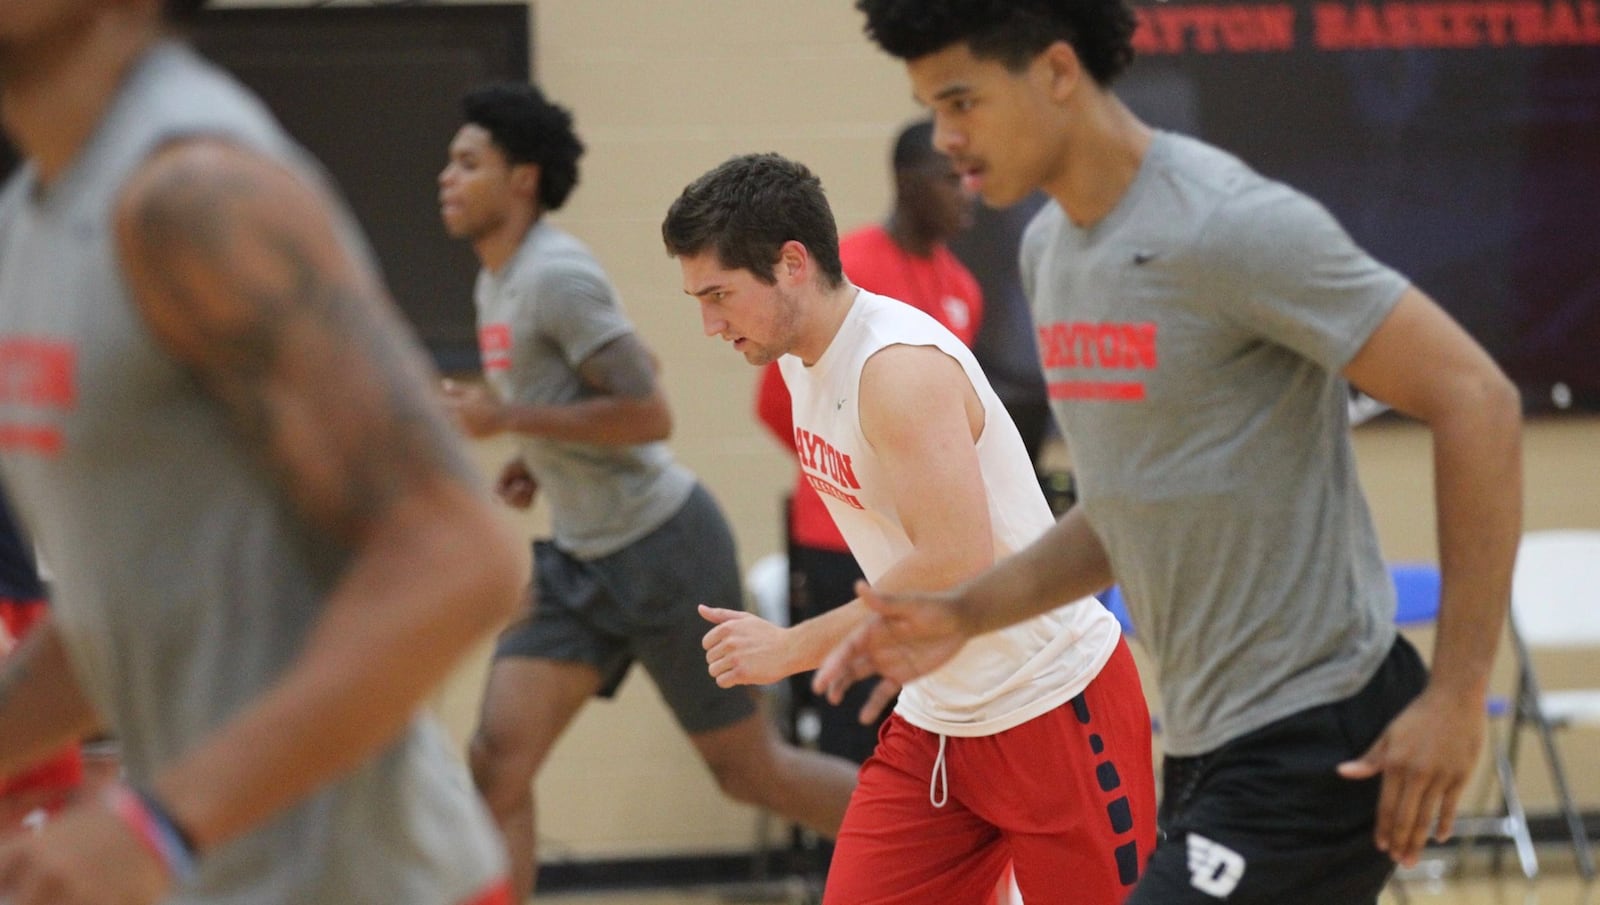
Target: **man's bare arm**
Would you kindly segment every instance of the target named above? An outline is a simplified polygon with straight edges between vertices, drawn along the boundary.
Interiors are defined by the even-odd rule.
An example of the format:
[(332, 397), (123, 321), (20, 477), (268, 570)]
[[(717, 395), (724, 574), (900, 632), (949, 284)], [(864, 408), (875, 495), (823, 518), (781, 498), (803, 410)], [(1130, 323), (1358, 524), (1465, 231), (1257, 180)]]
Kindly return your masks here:
[(53, 621), (48, 617), (36, 624), (16, 648), (0, 659), (0, 732), (0, 779), (26, 768), (97, 729), (98, 717), (78, 682)]
[(392, 739), (471, 645), (511, 614), (526, 572), (521, 550), (496, 517), (429, 388), (430, 376), (383, 291), (350, 251), (327, 196), (290, 171), (239, 148), (217, 141), (195, 140), (168, 146), (145, 163), (123, 192), (116, 218), (118, 251), (139, 309), (162, 345), (224, 409), (245, 448), (256, 451), (313, 533), (354, 554), (299, 656), (279, 682), (157, 776), (156, 789), (203, 849), (233, 838), (364, 761)]
[(1105, 551), (1080, 510), (1074, 508), (1023, 551), (1003, 559), (971, 581), (949, 591), (911, 591), (882, 595), (858, 582), (859, 601), (873, 612), (825, 656), (811, 686), (836, 704), (851, 684), (876, 674), (885, 677), (861, 710), (862, 722), (871, 721), (897, 687), (929, 673), (951, 657), (968, 638), (1020, 622), (1103, 589), (1113, 580)]
[(1002, 561), (961, 588), (954, 603), (965, 632), (970, 636), (1000, 629), (1102, 591), (1114, 581), (1106, 551), (1079, 507), (1074, 507), (1025, 549)]
[(565, 405), (530, 405), (509, 401), (503, 403), (505, 431), (563, 441), (607, 445), (630, 445), (667, 439), (672, 427), (670, 408), (656, 380), (655, 359), (635, 334), (627, 333), (607, 343), (584, 360), (578, 370), (581, 379), (599, 394)]
[(579, 377), (595, 394), (573, 402), (561, 404), (536, 404), (500, 399), (489, 387), (444, 381), (446, 400), (462, 429), (471, 436), (481, 438), (508, 432), (560, 441), (601, 445), (631, 445), (667, 439), (672, 427), (670, 408), (656, 381), (656, 360), (635, 334), (628, 333), (614, 339), (590, 355), (578, 368)]
[[(981, 403), (960, 365), (935, 347), (895, 345), (881, 350), (867, 361), (860, 380), (860, 427), (882, 466), (897, 515), (913, 546), (910, 552), (879, 576), (874, 587), (892, 590), (939, 590), (975, 575), (994, 560), (994, 550), (987, 496), (975, 444), (984, 427)], [(870, 616), (858, 599), (786, 629), (777, 629), (754, 615), (702, 608), (706, 618), (718, 624), (704, 638), (710, 672), (723, 685), (763, 683), (817, 667), (834, 647)]]
[(1485, 732), (1485, 705), (1489, 676), (1506, 619), (1514, 560), (1521, 533), (1522, 480), (1519, 395), (1487, 354), (1429, 298), (1412, 287), (1405, 294), (1344, 371), (1355, 386), (1381, 402), (1423, 421), (1432, 433), (1439, 549), (1442, 578), (1440, 616), (1429, 683), (1422, 696), (1397, 717), (1365, 757), (1344, 767), (1347, 775), (1355, 779), (1381, 771), (1383, 776), (1376, 843), (1403, 863), (1415, 862), (1437, 818), (1441, 839), (1449, 836), (1459, 796), (1479, 756)]

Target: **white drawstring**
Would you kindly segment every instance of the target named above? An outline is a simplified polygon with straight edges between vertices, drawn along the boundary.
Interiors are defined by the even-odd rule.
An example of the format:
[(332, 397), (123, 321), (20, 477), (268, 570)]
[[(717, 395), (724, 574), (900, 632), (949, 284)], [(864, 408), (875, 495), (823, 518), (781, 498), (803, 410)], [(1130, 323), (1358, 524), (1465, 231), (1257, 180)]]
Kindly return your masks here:
[(941, 808), (948, 802), (948, 784), (945, 755), (946, 743), (946, 737), (942, 732), (939, 736), (939, 747), (930, 782), (930, 803), (936, 808)]

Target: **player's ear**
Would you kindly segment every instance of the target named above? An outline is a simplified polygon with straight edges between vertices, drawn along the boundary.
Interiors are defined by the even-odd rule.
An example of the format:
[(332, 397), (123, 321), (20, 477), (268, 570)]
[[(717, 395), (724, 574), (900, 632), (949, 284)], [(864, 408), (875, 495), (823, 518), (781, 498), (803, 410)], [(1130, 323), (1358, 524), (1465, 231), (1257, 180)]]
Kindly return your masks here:
[(1041, 71), (1046, 81), (1048, 90), (1052, 98), (1058, 101), (1065, 101), (1084, 79), (1084, 72), (1081, 61), (1073, 47), (1067, 41), (1055, 41), (1043, 50), (1034, 61), (1035, 71)]
[(512, 189), (518, 194), (537, 201), (542, 170), (539, 164), (531, 162), (514, 164), (510, 172), (510, 181)]
[(809, 274), (811, 263), (809, 251), (804, 244), (796, 240), (789, 240), (780, 247), (778, 261), (775, 268), (775, 275), (780, 281), (797, 282), (801, 281)]

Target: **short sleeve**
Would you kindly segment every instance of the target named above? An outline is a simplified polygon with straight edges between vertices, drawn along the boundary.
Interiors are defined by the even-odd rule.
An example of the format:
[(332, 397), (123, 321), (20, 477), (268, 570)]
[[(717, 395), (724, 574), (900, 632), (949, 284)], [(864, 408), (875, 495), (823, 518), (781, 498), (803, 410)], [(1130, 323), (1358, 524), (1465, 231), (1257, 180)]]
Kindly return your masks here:
[(1410, 282), (1360, 248), (1322, 205), (1305, 195), (1279, 183), (1264, 182), (1225, 201), (1202, 234), (1203, 258), (1210, 266), (1207, 277), (1217, 283), (1219, 291), (1213, 296), (1226, 306), (1221, 315), (1240, 328), (1291, 349), (1331, 371), (1342, 371), (1388, 314)]
[(524, 308), (534, 311), (534, 321), (529, 325), (536, 336), (560, 350), (561, 357), (575, 370), (592, 354), (613, 340), (632, 331), (633, 327), (624, 314), (614, 289), (601, 273), (583, 267), (553, 267), (539, 271), (530, 281), (528, 288), (536, 303)]

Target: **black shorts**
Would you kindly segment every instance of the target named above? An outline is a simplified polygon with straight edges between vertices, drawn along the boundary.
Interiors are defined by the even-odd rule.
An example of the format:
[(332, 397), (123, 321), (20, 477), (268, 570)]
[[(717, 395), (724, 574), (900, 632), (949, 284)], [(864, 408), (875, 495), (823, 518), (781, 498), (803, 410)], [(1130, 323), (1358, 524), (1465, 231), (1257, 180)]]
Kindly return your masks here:
[(708, 492), (697, 484), (684, 506), (658, 529), (616, 552), (591, 560), (579, 560), (546, 541), (534, 543), (535, 598), (528, 614), (501, 633), (495, 657), (531, 657), (592, 665), (602, 674), (600, 697), (613, 697), (635, 659), (645, 667), (680, 725), (691, 734), (723, 728), (749, 716), (757, 710), (752, 691), (746, 688), (722, 689), (710, 677), (701, 640), (711, 626), (698, 615), (696, 604), (743, 610), (741, 584), (733, 540), (725, 518)]
[(1393, 860), (1373, 844), (1381, 778), (1353, 782), (1337, 776), (1336, 765), (1363, 754), (1388, 724), (1421, 691), (1427, 680), (1426, 668), (1414, 648), (1400, 637), (1371, 680), (1354, 697), (1298, 712), (1196, 757), (1166, 757), (1163, 767), (1163, 795), (1158, 817), (1162, 837), (1128, 905), (1196, 905), (1221, 901), (1267, 905), (1372, 905), (1394, 870)]

